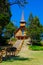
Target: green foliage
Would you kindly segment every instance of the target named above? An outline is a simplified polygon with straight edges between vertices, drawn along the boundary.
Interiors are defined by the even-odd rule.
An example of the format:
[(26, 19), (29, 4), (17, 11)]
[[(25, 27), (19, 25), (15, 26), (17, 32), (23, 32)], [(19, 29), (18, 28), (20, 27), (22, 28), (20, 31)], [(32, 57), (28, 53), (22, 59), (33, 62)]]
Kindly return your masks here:
[(8, 31), (12, 31), (12, 32), (16, 30), (17, 27), (11, 22), (5, 27)]
[(43, 50), (43, 46), (39, 46), (33, 45), (34, 46), (29, 46), (29, 49), (37, 51)]
[(40, 37), (43, 32), (42, 31), (43, 26), (41, 25), (38, 17), (36, 15), (34, 18), (32, 14), (30, 14), (29, 19), (27, 24), (29, 24), (27, 27), (28, 30), (27, 35), (29, 35), (31, 38), (32, 44), (39, 44), (39, 43), (41, 39)]
[(11, 37), (11, 41), (16, 41), (17, 39), (13, 37), (12, 39)]
[(8, 6), (6, 6), (7, 2), (6, 0), (0, 0), (0, 29), (1, 33), (0, 31), (0, 36), (2, 36), (4, 27), (10, 22), (11, 13), (9, 8), (9, 4)]
[[(8, 37), (11, 37), (13, 32), (16, 30), (16, 26), (13, 25), (12, 23), (9, 23), (10, 22), (11, 12), (10, 12), (10, 6), (9, 6), (10, 4), (8, 3), (9, 0), (0, 0), (0, 45), (1, 43), (6, 43), (6, 41)], [(22, 5), (26, 4), (26, 1), (23, 0), (23, 1), (19, 1), (19, 0), (15, 1), (15, 5), (17, 1), (17, 4)], [(14, 4), (13, 2), (12, 4)], [(4, 34), (4, 36), (2, 36)], [(3, 40), (4, 42), (2, 42)], [(20, 2), (18, 3), (18, 2)], [(22, 2), (24, 2), (22, 3)], [(5, 31), (4, 30), (5, 30)], [(4, 31), (4, 32), (3, 31)]]
[(10, 23), (5, 27), (4, 36), (5, 38), (9, 38), (13, 36), (13, 34), (16, 30), (17, 28), (12, 22), (8, 22)]
[(1, 35), (5, 33), (2, 31), (6, 28), (5, 27), (10, 21), (11, 14), (9, 5), (6, 6), (7, 2), (6, 0), (0, 0), (0, 45), (5, 45), (6, 43), (6, 38), (5, 40), (4, 36)]

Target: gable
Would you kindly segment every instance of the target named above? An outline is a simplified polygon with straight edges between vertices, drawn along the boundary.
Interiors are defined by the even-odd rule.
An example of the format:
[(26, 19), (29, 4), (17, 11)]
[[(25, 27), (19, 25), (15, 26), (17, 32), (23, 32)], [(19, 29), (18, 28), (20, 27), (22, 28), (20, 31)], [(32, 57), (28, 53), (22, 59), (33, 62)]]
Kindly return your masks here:
[(16, 36), (22, 36), (22, 32), (20, 28), (15, 35)]

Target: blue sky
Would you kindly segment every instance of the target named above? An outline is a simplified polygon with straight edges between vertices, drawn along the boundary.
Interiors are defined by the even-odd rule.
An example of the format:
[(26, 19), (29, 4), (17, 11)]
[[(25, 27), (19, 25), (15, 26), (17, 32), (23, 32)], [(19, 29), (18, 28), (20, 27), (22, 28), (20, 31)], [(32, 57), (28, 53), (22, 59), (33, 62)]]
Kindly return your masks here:
[[(26, 5), (24, 9), (24, 16), (27, 23), (29, 15), (32, 11), (33, 16), (38, 16), (40, 20), (40, 22), (43, 26), (43, 0), (28, 0), (29, 4)], [(20, 22), (22, 13), (22, 8), (21, 8), (17, 5), (14, 5), (10, 6), (10, 9), (12, 14), (11, 21), (16, 25), (19, 27)]]

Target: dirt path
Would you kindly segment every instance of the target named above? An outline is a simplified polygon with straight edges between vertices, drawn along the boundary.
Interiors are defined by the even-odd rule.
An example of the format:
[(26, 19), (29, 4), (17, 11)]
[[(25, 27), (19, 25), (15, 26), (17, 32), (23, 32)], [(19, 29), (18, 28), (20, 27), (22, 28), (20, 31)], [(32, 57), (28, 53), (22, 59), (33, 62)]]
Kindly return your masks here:
[(20, 52), (18, 55), (21, 57), (30, 57), (32, 52), (33, 51), (29, 50), (27, 45), (25, 41), (24, 42), (24, 43)]
[[(40, 64), (43, 65), (43, 51), (32, 51), (32, 50), (29, 50), (28, 46), (26, 45), (26, 42), (24, 44), (19, 54), (18, 54), (20, 57), (29, 58), (30, 60), (33, 60), (30, 63), (33, 63), (33, 65), (36, 65), (37, 64), (37, 65), (40, 65)], [(35, 64), (35, 63), (37, 63)]]

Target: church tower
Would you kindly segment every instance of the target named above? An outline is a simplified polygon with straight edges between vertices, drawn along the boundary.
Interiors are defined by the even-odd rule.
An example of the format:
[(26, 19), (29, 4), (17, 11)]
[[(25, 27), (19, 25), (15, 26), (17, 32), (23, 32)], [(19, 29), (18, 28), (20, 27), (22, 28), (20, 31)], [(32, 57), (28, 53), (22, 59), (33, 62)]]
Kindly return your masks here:
[(27, 29), (26, 28), (26, 23), (24, 17), (24, 11), (22, 11), (22, 16), (20, 22), (20, 27), (16, 30), (15, 35), (16, 38), (19, 39), (24, 39), (25, 38), (26, 39), (27, 38), (26, 33)]

